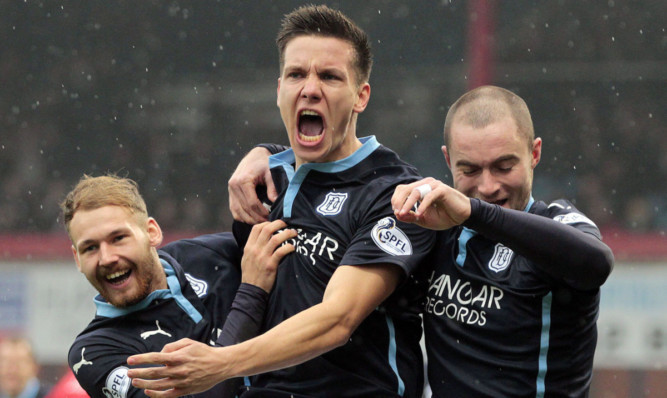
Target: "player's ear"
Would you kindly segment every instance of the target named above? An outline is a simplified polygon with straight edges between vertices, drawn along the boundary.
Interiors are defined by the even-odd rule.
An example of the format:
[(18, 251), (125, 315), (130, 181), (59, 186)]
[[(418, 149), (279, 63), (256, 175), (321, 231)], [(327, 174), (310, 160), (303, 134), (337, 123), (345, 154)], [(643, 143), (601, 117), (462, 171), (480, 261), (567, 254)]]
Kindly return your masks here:
[(74, 245), (72, 245), (71, 248), (72, 253), (75, 260), (76, 265), (79, 272), (81, 272), (81, 266), (79, 258), (78, 253)]
[(281, 79), (279, 76), (278, 80), (277, 89), (277, 94), (276, 103), (278, 107), (280, 107), (279, 100), (279, 95), (281, 83)]
[(531, 168), (535, 168), (539, 162), (541, 158), (541, 152), (542, 142), (541, 138), (537, 137), (539, 138), (535, 138), (532, 144), (531, 157)]
[(353, 110), (357, 113), (360, 113), (364, 111), (370, 99), (371, 88), (369, 83), (365, 82), (359, 87), (358, 94), (357, 92), (358, 97)]
[(147, 222), (147, 231), (151, 247), (156, 247), (160, 246), (163, 240), (163, 235), (160, 227), (156, 220), (152, 217), (148, 217)]
[(447, 148), (444, 144), (441, 148), (442, 151), (449, 169), (451, 170), (451, 163)]

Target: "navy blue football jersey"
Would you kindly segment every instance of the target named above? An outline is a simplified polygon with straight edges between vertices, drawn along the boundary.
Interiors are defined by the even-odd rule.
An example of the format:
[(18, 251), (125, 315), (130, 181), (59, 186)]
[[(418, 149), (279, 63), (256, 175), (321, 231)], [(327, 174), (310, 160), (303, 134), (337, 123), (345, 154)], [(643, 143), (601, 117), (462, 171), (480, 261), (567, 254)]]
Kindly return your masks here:
[[(571, 283), (546, 273), (538, 266), (500, 242), (491, 240), (467, 228), (459, 227), (439, 233), (433, 255), (424, 314), (429, 383), (435, 397), (586, 397), (591, 380), (593, 359), (597, 336), (596, 324), (599, 308), (599, 288), (587, 290), (573, 288)], [(530, 200), (527, 212), (547, 217), (600, 238), (598, 227), (568, 202), (560, 200), (548, 205)], [(539, 244), (548, 245), (553, 243), (546, 241)]]
[(272, 209), (270, 219), (284, 219), (289, 227), (298, 230), (298, 236), (291, 241), (297, 249), (284, 258), (280, 264), (274, 289), (269, 297), (263, 331), (270, 329), (290, 317), (321, 302), (329, 280), (339, 265), (387, 264), (401, 267), (406, 278), (395, 292), (361, 323), (347, 344), (297, 366), (255, 376), (251, 380), (250, 395), (280, 391), (305, 396), (392, 396), (421, 397), (423, 385), (423, 362), (419, 345), (421, 328), (419, 304), (424, 292), (418, 289), (412, 274), (433, 246), (434, 233), (416, 226), (395, 221), (390, 201), (396, 185), (412, 182), (420, 178), (415, 168), (404, 162), (393, 152), (378, 143), (374, 137), (364, 137), (361, 148), (345, 159), (328, 163), (307, 163), (294, 170), (294, 153), (290, 150), (271, 156), (270, 165), (279, 196)]
[(127, 308), (116, 308), (97, 295), (95, 299), (97, 310), (95, 318), (75, 340), (69, 351), (68, 361), (79, 383), (91, 397), (108, 398), (145, 397), (144, 391), (132, 387), (127, 374), (127, 357), (136, 354), (161, 351), (164, 345), (184, 338), (188, 338), (213, 345), (222, 328), (240, 282), (240, 267), (241, 253), (231, 233), (218, 233), (172, 242), (157, 251), (165, 271), (169, 288), (155, 291), (138, 304)]

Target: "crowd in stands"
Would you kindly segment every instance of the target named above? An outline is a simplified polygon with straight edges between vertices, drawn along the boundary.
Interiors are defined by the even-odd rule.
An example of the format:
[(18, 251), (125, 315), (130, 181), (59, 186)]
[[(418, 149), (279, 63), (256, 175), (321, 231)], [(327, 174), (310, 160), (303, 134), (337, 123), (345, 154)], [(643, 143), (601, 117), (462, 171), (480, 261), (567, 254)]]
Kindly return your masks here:
[[(111, 170), (139, 181), (149, 205), (166, 230), (200, 231), (230, 229), (231, 221), (227, 206), (227, 179), (241, 155), (261, 141), (285, 142), (275, 105), (276, 65), (271, 35), (278, 27), (262, 25), (266, 12), (278, 15), (294, 6), (287, 0), (261, 12), (231, 1), (222, 5), (179, 3), (128, 3), (114, 6), (93, 2), (72, 9), (56, 3), (8, 3), (0, 18), (4, 41), (0, 65), (3, 87), (0, 92), (0, 233), (59, 232), (58, 203), (83, 172), (97, 175)], [(520, 1), (496, 5), (496, 65), (571, 63), (572, 76), (540, 79), (490, 81), (516, 91), (529, 103), (538, 135), (546, 141), (542, 163), (536, 171), (536, 196), (542, 199), (570, 198), (602, 228), (619, 227), (635, 231), (664, 231), (667, 227), (667, 156), (667, 137), (664, 133), (667, 78), (652, 73), (651, 65), (667, 62), (665, 34), (658, 19), (667, 10), (664, 2), (635, 1), (632, 5), (608, 2), (568, 0), (539, 3)], [(423, 156), (423, 142), (439, 142), (446, 109), (438, 106), (461, 95), (451, 87), (461, 87), (461, 76), (411, 76), (410, 69), (465, 64), (465, 19), (470, 17), (463, 5), (439, 1), (429, 10), (393, 0), (344, 10), (368, 27), (383, 74), (370, 84), (383, 95), (369, 105), (369, 120), (402, 120), (391, 129), (378, 122), (361, 126), (421, 168), (424, 174), (448, 179), (438, 152)], [(577, 67), (627, 68), (624, 73), (577, 76)], [(409, 94), (406, 87), (432, 87)]]

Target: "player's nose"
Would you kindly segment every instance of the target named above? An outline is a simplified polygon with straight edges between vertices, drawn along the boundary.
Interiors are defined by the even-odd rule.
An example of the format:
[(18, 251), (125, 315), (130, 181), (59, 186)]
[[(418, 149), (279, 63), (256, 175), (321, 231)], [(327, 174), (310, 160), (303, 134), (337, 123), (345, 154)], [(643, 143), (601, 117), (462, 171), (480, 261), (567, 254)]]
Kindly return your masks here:
[(107, 265), (115, 263), (118, 259), (118, 255), (116, 254), (114, 249), (109, 244), (105, 243), (101, 243), (98, 251), (99, 255), (99, 261), (100, 265)]
[(484, 197), (489, 198), (494, 197), (500, 188), (500, 184), (497, 179), (493, 176), (491, 172), (484, 170), (480, 175), (478, 180), (477, 189), (478, 193)]
[(322, 95), (321, 90), (321, 82), (318, 76), (312, 73), (307, 75), (304, 81), (304, 85), (301, 93), (302, 97), (312, 100), (321, 98)]

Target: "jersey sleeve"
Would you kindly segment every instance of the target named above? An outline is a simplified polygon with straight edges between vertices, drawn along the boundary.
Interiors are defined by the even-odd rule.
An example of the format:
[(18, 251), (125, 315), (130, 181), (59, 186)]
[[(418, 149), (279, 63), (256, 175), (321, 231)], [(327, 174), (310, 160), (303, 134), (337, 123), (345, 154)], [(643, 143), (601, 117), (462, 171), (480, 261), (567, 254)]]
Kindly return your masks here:
[(268, 293), (256, 286), (250, 284), (242, 283), (239, 288), (221, 333), (216, 343), (221, 346), (227, 346), (239, 343), (258, 335), (261, 328), (268, 299)]
[(435, 240), (435, 232), (413, 224), (405, 223), (396, 220), (390, 202), (396, 184), (386, 185), (382, 190), (371, 189), (374, 193), (366, 197), (364, 203), (360, 203), (357, 208), (359, 214), (363, 214), (359, 219), (359, 225), (347, 250), (342, 259), (341, 264), (346, 265), (381, 264), (382, 263), (398, 265), (406, 276), (411, 275), (424, 260), (432, 248)]
[(572, 206), (565, 202), (556, 203), (543, 211), (538, 215), (504, 208), (471, 198), (471, 216), (463, 225), (474, 230), (490, 239), (503, 243), (514, 251), (530, 260), (542, 271), (558, 279), (575, 288), (583, 290), (598, 288), (606, 280), (613, 266), (613, 253), (600, 239), (600, 234), (595, 224)]
[(69, 365), (82, 388), (93, 398), (105, 398), (109, 397), (124, 398), (146, 397), (143, 390), (133, 387), (127, 374), (128, 368), (127, 357), (140, 352), (133, 350), (131, 342), (122, 342), (110, 336), (89, 336), (81, 339), (77, 339), (70, 349), (68, 359)]
[(289, 146), (281, 145), (283, 144), (267, 143), (262, 143), (255, 146), (256, 147), (261, 147), (267, 149), (272, 155), (275, 154), (282, 152), (290, 148)]

